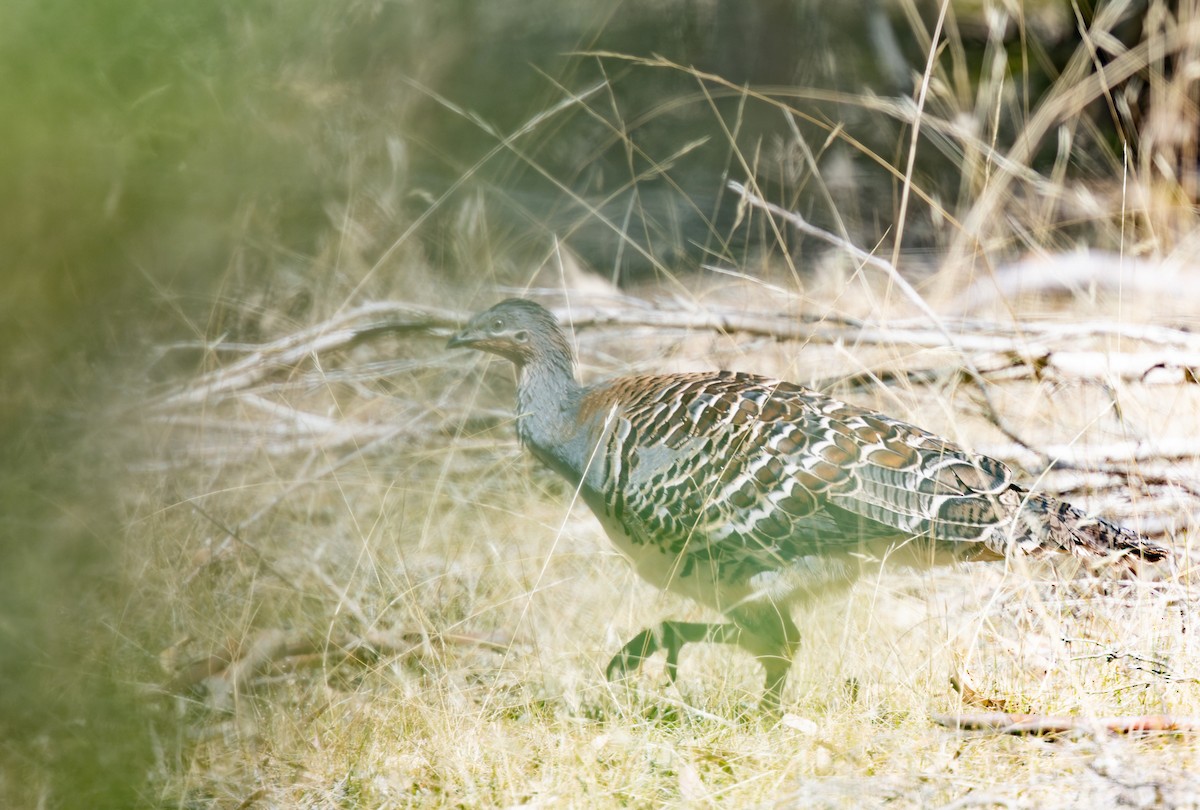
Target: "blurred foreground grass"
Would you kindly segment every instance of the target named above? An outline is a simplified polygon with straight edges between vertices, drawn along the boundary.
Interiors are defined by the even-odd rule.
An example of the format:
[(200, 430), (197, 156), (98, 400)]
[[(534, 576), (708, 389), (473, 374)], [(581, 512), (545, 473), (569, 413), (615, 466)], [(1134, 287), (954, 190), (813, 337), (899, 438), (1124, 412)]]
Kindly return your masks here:
[[(604, 276), (642, 283), (644, 295), (727, 302), (738, 295), (695, 272), (701, 261), (728, 265), (787, 288), (770, 306), (881, 318), (895, 302), (884, 289), (865, 293), (844, 260), (732, 210), (722, 180), (755, 174), (781, 203), (872, 244), (895, 237), (909, 128), (874, 60), (820, 40), (865, 40), (851, 11), (809, 15), (786, 3), (738, 5), (401, 2), (13, 3), (0, 10), (0, 357), (6, 382), (0, 397), (0, 805), (15, 807), (517, 805), (678, 801), (925, 804), (1025, 785), (1024, 803), (1123, 796), (1113, 782), (1181, 784), (1196, 755), (1190, 742), (964, 740), (929, 728), (928, 712), (955, 706), (945, 670), (964, 656), (984, 688), (1024, 709), (1077, 712), (1197, 711), (1186, 593), (1135, 589), (1113, 603), (987, 572), (875, 584), (849, 604), (814, 610), (789, 705), (802, 722), (778, 729), (731, 721), (754, 696), (754, 665), (722, 650), (693, 653), (680, 694), (648, 675), (633, 695), (604, 685), (599, 668), (628, 632), (654, 616), (695, 612), (637, 584), (561, 486), (520, 457), (510, 435), (508, 393), (422, 338), (360, 346), (296, 389), (282, 380), (181, 425), (149, 419), (143, 403), (231, 360), (203, 341), (245, 344), (281, 336), (359, 302), (387, 298), (465, 307), (529, 282), (558, 243)], [(1049, 3), (990, 36), (966, 5), (944, 30), (950, 46), (932, 80), (905, 254), (915, 275), (960, 289), (976, 277), (961, 266), (930, 276), (973, 212), (987, 210), (965, 266), (1086, 245), (1195, 269), (1195, 94), (1189, 10), (1156, 2), (1094, 9), (1066, 61), (1052, 58), (1077, 28), (1065, 5)], [(699, 336), (654, 355), (683, 364), (737, 363), (806, 380), (867, 361), (853, 351), (827, 354)], [(1067, 441), (1088, 428), (1120, 433), (1103, 402), (1051, 384), (1012, 394), (1009, 413), (1039, 405), (1038, 439)], [(330, 421), (395, 427), (397, 432), (281, 450), (270, 408), (304, 407)], [(1186, 300), (1129, 301), (1084, 286), (1051, 317), (1188, 321)], [(1135, 427), (1194, 435), (1189, 388), (1123, 393)], [(970, 401), (939, 389), (935, 409), (903, 389), (876, 403), (939, 430)], [(887, 10), (916, 73), (937, 13), (901, 3)], [(611, 334), (587, 353), (590, 373), (647, 361), (644, 345)], [(1029, 85), (1061, 101), (1016, 169), (996, 156), (1037, 122)], [(223, 666), (271, 640), (305, 649), (228, 684)], [(1132, 53), (1133, 80), (1073, 104), (1072, 92)], [(603, 48), (675, 64), (567, 56)], [(498, 141), (532, 120), (537, 125), (489, 158)], [(1170, 665), (1139, 682), (1142, 657)], [(762, 98), (739, 91), (744, 82), (776, 88)], [(373, 633), (374, 648), (342, 648)], [(700, 81), (690, 64), (725, 78)]]

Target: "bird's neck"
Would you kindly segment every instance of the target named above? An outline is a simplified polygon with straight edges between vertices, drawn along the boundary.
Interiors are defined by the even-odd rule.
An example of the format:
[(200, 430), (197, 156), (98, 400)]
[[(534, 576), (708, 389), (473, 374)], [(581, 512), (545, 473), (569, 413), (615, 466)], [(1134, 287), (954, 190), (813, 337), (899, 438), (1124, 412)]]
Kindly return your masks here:
[(582, 389), (576, 380), (573, 358), (569, 354), (561, 355), (557, 353), (535, 358), (519, 367), (517, 393), (517, 431), (522, 443), (529, 447), (536, 456), (570, 478), (577, 477), (578, 473), (571, 474), (570, 468), (575, 466), (574, 460), (565, 457), (564, 449), (573, 446), (573, 440), (579, 432), (578, 415)]

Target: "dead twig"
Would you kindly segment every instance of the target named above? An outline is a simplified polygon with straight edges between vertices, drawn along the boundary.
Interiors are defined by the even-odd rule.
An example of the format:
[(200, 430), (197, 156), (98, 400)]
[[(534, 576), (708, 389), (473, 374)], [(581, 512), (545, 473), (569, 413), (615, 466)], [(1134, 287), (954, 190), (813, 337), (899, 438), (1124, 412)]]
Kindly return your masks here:
[(1040, 735), (1105, 732), (1115, 734), (1146, 733), (1170, 733), (1179, 734), (1200, 732), (1200, 718), (1165, 715), (1144, 715), (1128, 717), (1087, 718), (1064, 716), (1046, 716), (996, 712), (992, 713), (954, 715), (934, 715), (932, 719), (941, 726), (960, 731), (977, 731), (1018, 735)]
[[(1181, 351), (1168, 349), (1155, 352), (1119, 352), (1054, 350), (1042, 346), (1034, 350), (1014, 346), (1008, 350), (975, 355), (971, 360), (980, 375), (992, 382), (1026, 379), (1053, 380), (1107, 380), (1118, 379), (1143, 385), (1176, 385), (1200, 383), (1200, 351)], [(819, 389), (835, 387), (854, 390), (870, 387), (878, 382), (901, 382), (913, 385), (932, 385), (956, 376), (970, 377), (960, 365), (943, 365), (903, 370), (884, 368), (821, 380), (813, 385)]]
[[(385, 333), (450, 328), (460, 320), (453, 313), (435, 308), (392, 302), (373, 302), (337, 315), (313, 326), (264, 344), (237, 347), (246, 353), (240, 360), (191, 382), (187, 387), (150, 403), (150, 408), (163, 409), (204, 402), (216, 395), (245, 389), (263, 380), (275, 369), (293, 366), (308, 358), (333, 350), (344, 349), (370, 337)], [(219, 342), (208, 347), (212, 352), (223, 346)]]
[[(1016, 329), (983, 322), (938, 320), (933, 329), (899, 321), (884, 326), (852, 321), (830, 324), (826, 318), (816, 325), (796, 314), (784, 312), (745, 312), (708, 307), (702, 310), (632, 308), (624, 306), (591, 306), (555, 312), (578, 329), (607, 326), (710, 331), (816, 343), (872, 344), (952, 349), (960, 353), (971, 377), (1015, 365), (1054, 370), (1071, 377), (1115, 376), (1147, 382), (1200, 382), (1200, 337), (1168, 328), (1130, 325), (1115, 331), (1123, 337), (1177, 347), (1177, 351), (1132, 353), (1059, 351), (1030, 338), (1074, 340), (1082, 335), (1081, 328), (1063, 329), (1061, 325), (1022, 324)], [(376, 335), (419, 331), (442, 338), (465, 319), (465, 315), (437, 308), (387, 301), (365, 305), (293, 334), (262, 344), (205, 344), (212, 353), (239, 353), (241, 359), (188, 382), (184, 387), (150, 402), (151, 411), (167, 411), (252, 389), (280, 369), (289, 368), (321, 354), (346, 349)], [(282, 413), (305, 429), (316, 429), (322, 418), (302, 413)], [(1114, 327), (1088, 326), (1088, 334), (1114, 334)], [(257, 399), (252, 406), (264, 410), (264, 403)]]
[[(1057, 466), (1065, 465), (1083, 470), (1098, 470), (1105, 465), (1170, 460), (1189, 460), (1200, 458), (1200, 440), (1184, 437), (1165, 437), (1154, 440), (1138, 441), (1119, 441), (1102, 444), (1050, 444), (1041, 446), (1041, 454), (1050, 457)], [(980, 445), (976, 450), (987, 455), (1013, 462), (1027, 469), (1032, 469), (1037, 457), (1015, 444)]]
[(1175, 299), (1200, 297), (1200, 286), (1182, 263), (1147, 260), (1099, 250), (1083, 250), (1078, 252), (1045, 256), (1033, 256), (997, 268), (993, 276), (977, 281), (959, 296), (952, 305), (953, 310), (966, 313), (999, 300), (1011, 300), (1023, 295), (1044, 295), (1048, 293), (1076, 293), (1098, 287), (1123, 294), (1168, 295)]

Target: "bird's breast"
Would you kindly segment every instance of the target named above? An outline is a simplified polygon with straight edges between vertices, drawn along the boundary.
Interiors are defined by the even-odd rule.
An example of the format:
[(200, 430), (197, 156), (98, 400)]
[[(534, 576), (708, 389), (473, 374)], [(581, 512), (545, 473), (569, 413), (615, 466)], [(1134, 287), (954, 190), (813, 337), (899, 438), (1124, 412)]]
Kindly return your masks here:
[(629, 560), (640, 577), (658, 588), (682, 595), (717, 610), (724, 610), (742, 602), (750, 593), (746, 577), (730, 576), (731, 572), (719, 566), (699, 564), (686, 553), (674, 550), (640, 528), (635, 521), (614, 516), (600, 497), (585, 495), (585, 500), (599, 520), (614, 546)]

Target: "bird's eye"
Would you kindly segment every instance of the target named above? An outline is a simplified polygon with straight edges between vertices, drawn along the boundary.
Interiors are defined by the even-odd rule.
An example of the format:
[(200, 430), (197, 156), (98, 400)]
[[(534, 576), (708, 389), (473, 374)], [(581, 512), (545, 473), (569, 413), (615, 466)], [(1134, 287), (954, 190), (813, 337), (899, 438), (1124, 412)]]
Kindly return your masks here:
[(503, 330), (504, 326), (504, 321), (500, 318), (496, 318), (492, 323), (490, 328), (493, 333), (497, 333)]

